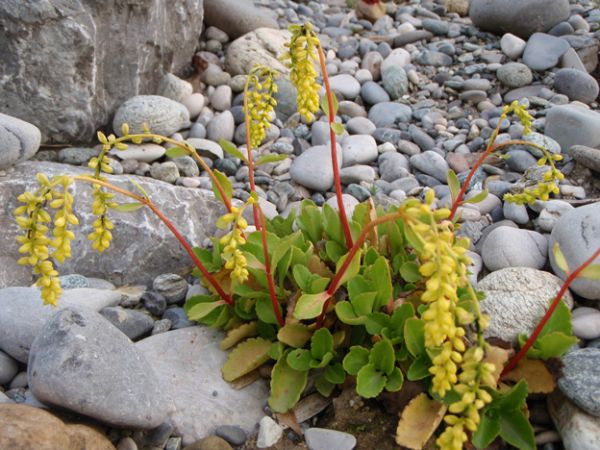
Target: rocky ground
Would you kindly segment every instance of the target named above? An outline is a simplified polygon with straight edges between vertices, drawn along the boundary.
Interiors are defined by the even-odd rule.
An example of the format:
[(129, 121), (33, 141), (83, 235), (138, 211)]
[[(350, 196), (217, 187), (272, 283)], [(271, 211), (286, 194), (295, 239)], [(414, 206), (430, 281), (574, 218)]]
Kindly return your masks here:
[[(503, 105), (519, 99), (534, 117), (533, 132), (525, 136), (517, 118), (504, 120), (498, 140), (522, 139), (540, 144), (565, 157), (559, 166), (565, 175), (556, 198), (527, 207), (504, 202), (501, 197), (536, 179), (536, 157), (520, 145), (506, 148), (507, 160), (491, 156), (476, 174), (470, 196), (485, 188), (491, 192), (485, 201), (462, 208), (460, 232), (472, 238), (473, 281), (487, 296), (481, 307), (491, 316), (490, 335), (509, 341), (532, 330), (565, 278), (549, 249), (558, 241), (570, 267), (576, 267), (600, 245), (600, 114), (597, 101), (600, 10), (593, 1), (472, 0), (469, 17), (467, 0), (417, 0), (385, 3), (385, 13), (373, 21), (357, 17), (355, 9), (342, 0), (313, 1), (261, 0), (253, 4), (232, 0), (206, 3), (205, 31), (189, 72), (163, 77), (156, 91), (121, 102), (111, 126), (118, 133), (124, 121), (135, 127), (147, 121), (154, 132), (189, 141), (211, 165), (231, 177), (236, 199), (248, 198), (248, 169), (224, 153), (217, 143), (221, 137), (243, 146), (245, 133), (241, 103), (245, 76), (252, 63), (259, 62), (287, 72), (277, 58), (284, 50), (288, 24), (309, 22), (316, 26), (327, 54), (327, 68), (339, 102), (339, 118), (347, 130), (339, 143), (346, 208), (371, 198), (378, 204), (393, 205), (432, 187), (439, 205), (450, 203), (446, 174), (451, 167), (463, 181), (498, 123)], [(303, 400), (296, 411), (303, 437), (266, 409), (267, 385), (263, 379), (239, 391), (222, 381), (219, 369), (226, 355), (218, 349), (219, 333), (188, 322), (182, 307), (185, 299), (203, 291), (192, 279), (179, 245), (149, 213), (115, 214), (116, 231), (112, 249), (98, 257), (81, 237), (74, 242), (74, 258), (62, 268), (64, 293), (57, 311), (43, 306), (27, 272), (15, 264), (17, 228), (12, 217), (17, 195), (34, 184), (34, 173), (79, 173), (99, 148), (72, 144), (40, 146), (40, 131), (34, 125), (0, 113), (0, 227), (0, 391), (0, 417), (0, 447), (48, 449), (255, 449), (392, 449), (397, 414), (392, 401), (364, 402), (347, 389), (333, 401), (313, 395)], [(528, 404), (540, 449), (600, 449), (600, 285), (599, 281), (577, 280), (567, 300), (573, 311), (573, 330), (581, 342), (566, 355), (557, 392)], [(266, 216), (287, 215), (303, 199), (335, 205), (326, 120), (305, 124), (295, 114), (295, 89), (284, 77), (280, 78), (276, 117), (258, 153), (288, 154), (286, 161), (261, 165), (255, 176)], [(112, 181), (125, 186), (133, 176), (194, 244), (204, 245), (221, 210), (210, 193), (210, 180), (190, 157), (168, 158), (162, 145), (145, 143), (111, 154)], [(85, 206), (78, 208), (83, 237), (91, 227), (92, 215)], [(89, 204), (90, 190), (76, 187), (77, 205)]]

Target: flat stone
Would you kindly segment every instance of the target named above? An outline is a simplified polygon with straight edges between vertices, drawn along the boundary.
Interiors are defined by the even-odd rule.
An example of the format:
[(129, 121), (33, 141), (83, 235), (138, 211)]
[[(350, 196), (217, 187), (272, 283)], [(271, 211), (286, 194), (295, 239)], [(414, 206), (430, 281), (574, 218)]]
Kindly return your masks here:
[[(316, 191), (324, 192), (329, 190), (333, 185), (334, 181), (330, 146), (320, 145), (309, 148), (306, 150), (293, 161), (289, 171), (292, 180), (303, 186)], [(337, 145), (337, 152), (338, 166), (342, 168), (343, 156), (342, 149)]]
[(169, 73), (164, 75), (159, 84), (157, 94), (164, 97), (169, 98), (177, 102), (181, 103), (193, 93), (193, 88), (190, 82), (181, 79), (173, 74)]
[(449, 168), (448, 164), (441, 155), (434, 151), (429, 150), (410, 157), (410, 164), (421, 172), (434, 177), (441, 182), (445, 182)]
[(408, 92), (409, 87), (409, 83), (406, 72), (402, 67), (394, 65), (384, 67), (382, 64), (382, 71), (381, 73), (383, 86), (386, 92), (387, 92), (393, 101), (401, 97)]
[(165, 97), (154, 95), (139, 95), (131, 98), (122, 104), (116, 111), (112, 124), (114, 132), (121, 137), (121, 130), (122, 124), (127, 123), (131, 134), (143, 132), (144, 124), (147, 124), (151, 132), (165, 136), (169, 136), (190, 124), (189, 112), (182, 104)]
[(362, 117), (352, 117), (346, 124), (346, 130), (351, 134), (360, 134), (371, 135), (376, 131), (376, 127), (369, 119)]
[(351, 450), (355, 448), (357, 441), (353, 435), (344, 432), (333, 430), (313, 427), (306, 430), (304, 436), (309, 450), (329, 450), (333, 449), (340, 450)]
[(580, 339), (591, 340), (600, 338), (600, 310), (588, 307), (577, 307), (573, 312), (572, 320), (573, 334)]
[[(485, 332), (486, 336), (498, 337), (508, 342), (515, 343), (520, 333), (530, 334), (548, 309), (549, 304), (561, 288), (562, 282), (559, 278), (547, 272), (525, 267), (511, 267), (498, 270), (491, 273), (478, 282), (477, 289), (484, 292), (486, 298), (480, 303), (482, 311), (490, 317), (490, 326)], [(563, 298), (568, 307), (572, 308), (574, 301), (568, 292)]]
[(594, 148), (600, 147), (600, 113), (579, 105), (572, 104), (556, 106), (552, 107), (548, 112), (546, 117), (545, 134), (554, 139), (560, 144), (563, 153), (569, 153), (570, 148), (574, 145), (582, 145)]
[(339, 74), (341, 75), (336, 75), (330, 78), (330, 84), (332, 91), (340, 93), (344, 98), (352, 100), (356, 98), (359, 94), (361, 89), (360, 83), (352, 76), (348, 74)]
[(160, 387), (157, 377), (142, 354), (127, 337), (99, 314), (87, 308), (66, 307), (60, 310), (48, 320), (32, 344), (28, 365), (28, 383), (35, 397), (45, 403), (62, 407), (118, 427), (154, 428), (164, 421), (168, 412), (168, 398)]
[(526, 46), (526, 41), (510, 33), (505, 33), (500, 41), (500, 45), (503, 53), (510, 59), (515, 60), (519, 58), (522, 54)]
[(206, 125), (207, 138), (212, 141), (217, 142), (221, 139), (224, 139), (231, 142), (233, 139), (235, 128), (234, 118), (231, 112), (226, 110), (216, 116)]
[(600, 446), (600, 419), (587, 414), (566, 398), (559, 390), (555, 390), (547, 399), (548, 409), (555, 425), (561, 437), (564, 449), (581, 450), (597, 450)]
[(188, 288), (188, 284), (187, 281), (177, 274), (169, 273), (160, 275), (153, 280), (153, 290), (165, 297), (166, 301), (170, 304), (177, 303), (185, 299)]
[(562, 358), (564, 365), (562, 369), (562, 375), (558, 380), (558, 387), (566, 397), (588, 414), (600, 418), (600, 349), (594, 348), (583, 348), (566, 353)]
[[(550, 236), (549, 247), (551, 250), (556, 242), (558, 243), (570, 270), (574, 270), (587, 259), (600, 247), (600, 201), (592, 204), (579, 207), (565, 213), (556, 223)], [(593, 300), (600, 300), (600, 280), (578, 277), (570, 286), (570, 290), (581, 296)], [(550, 251), (550, 262), (554, 273), (565, 280), (567, 275), (558, 267), (554, 256), (554, 252)], [(593, 264), (600, 264), (600, 256), (594, 260)]]
[(0, 113), (0, 170), (9, 168), (18, 163), (29, 159), (36, 154), (40, 146), (41, 140), (41, 132), (36, 126), (21, 119)]
[(354, 165), (356, 166), (347, 167), (340, 169), (340, 179), (342, 184), (347, 184), (356, 183), (358, 184), (362, 182), (371, 183), (375, 180), (376, 174), (375, 170), (373, 167), (366, 165)]
[(596, 80), (586, 72), (575, 69), (565, 68), (557, 71), (554, 80), (554, 89), (558, 92), (567, 95), (572, 100), (576, 100), (588, 104), (596, 100), (600, 89)]
[(375, 161), (378, 156), (377, 144), (374, 138), (369, 135), (353, 135), (345, 138), (342, 143), (343, 163), (342, 167), (347, 167), (359, 164), (366, 164)]
[(377, 83), (373, 81), (366, 81), (361, 87), (360, 94), (362, 98), (366, 104), (371, 105), (375, 105), (379, 103), (388, 102), (390, 101), (390, 96), (387, 91)]
[(118, 307), (109, 307), (101, 310), (100, 314), (122, 332), (130, 339), (134, 340), (151, 331), (154, 323), (154, 320), (147, 314), (140, 311)]
[(196, 149), (201, 156), (209, 157), (212, 159), (223, 159), (224, 155), (223, 151), (220, 145), (212, 141), (207, 139), (195, 138), (189, 138), (186, 142)]
[(493, 271), (509, 267), (529, 267), (537, 269), (541, 269), (545, 264), (547, 259), (547, 239), (539, 233), (528, 230), (523, 230), (505, 226), (501, 226), (493, 230), (486, 238), (483, 244), (481, 253), (484, 263), (489, 270)]
[(589, 147), (581, 145), (576, 145), (571, 147), (570, 151), (570, 155), (579, 163), (588, 168), (600, 173), (600, 149), (594, 148)]
[[(41, 330), (45, 323), (58, 309), (51, 306), (44, 305), (37, 288), (13, 287), (0, 289), (0, 329), (5, 330), (0, 335), (0, 348), (18, 361), (26, 364), (29, 354), (29, 350), (34, 340)], [(106, 307), (118, 305), (121, 299), (121, 295), (114, 291), (83, 288), (64, 290), (59, 300), (58, 310), (73, 306), (89, 308), (94, 311), (98, 311)]]
[[(122, 160), (126, 160), (133, 159), (137, 161), (150, 163), (161, 158), (165, 154), (166, 150), (163, 146), (152, 143), (143, 143), (141, 144), (128, 144), (128, 148), (124, 150), (113, 149), (108, 153), (116, 156)], [(99, 152), (96, 151), (96, 157)]]
[[(221, 331), (202, 326), (195, 326), (155, 335), (138, 342), (135, 347), (142, 352), (158, 377), (161, 389), (171, 398), (175, 408), (169, 415), (168, 422), (174, 427), (174, 434), (182, 436), (184, 445), (189, 445), (202, 437), (212, 433), (217, 426), (226, 425), (240, 426), (247, 434), (252, 433), (257, 423), (264, 415), (262, 409), (268, 396), (268, 389), (264, 381), (260, 380), (240, 390), (236, 390), (223, 380), (220, 370), (227, 357), (227, 353), (220, 350), (218, 342), (224, 337)], [(204, 360), (203, 364), (197, 363)]]
[(523, 62), (531, 69), (537, 71), (543, 71), (555, 67), (558, 63), (561, 56), (570, 48), (569, 44), (565, 40), (543, 33), (534, 33), (529, 39), (523, 54)]

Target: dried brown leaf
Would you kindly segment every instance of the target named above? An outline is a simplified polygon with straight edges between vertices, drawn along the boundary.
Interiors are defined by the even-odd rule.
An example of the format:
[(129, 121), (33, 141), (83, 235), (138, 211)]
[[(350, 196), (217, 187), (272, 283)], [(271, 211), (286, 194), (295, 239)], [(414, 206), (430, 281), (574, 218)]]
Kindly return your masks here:
[(442, 421), (448, 406), (429, 398), (427, 394), (421, 393), (412, 400), (403, 411), (400, 418), (396, 432), (396, 443), (413, 450), (421, 450)]

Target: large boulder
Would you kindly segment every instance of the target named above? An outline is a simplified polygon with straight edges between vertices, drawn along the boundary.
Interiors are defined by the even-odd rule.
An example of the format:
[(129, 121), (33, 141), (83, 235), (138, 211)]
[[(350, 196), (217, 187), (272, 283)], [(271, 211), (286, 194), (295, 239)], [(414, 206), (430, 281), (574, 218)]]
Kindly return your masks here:
[(271, 9), (255, 6), (253, 0), (204, 0), (205, 14), (204, 20), (206, 24), (214, 26), (227, 33), (230, 39), (235, 39), (258, 28), (279, 28), (276, 18), (276, 14)]
[[(91, 231), (95, 216), (91, 213), (92, 189), (87, 183), (77, 182), (71, 187), (75, 198), (74, 208), (81, 224), (75, 231), (76, 237), (72, 244), (73, 258), (66, 261), (59, 269), (62, 273), (75, 273), (107, 279), (117, 285), (128, 284), (150, 284), (155, 277), (161, 274), (179, 271), (191, 266), (192, 262), (179, 243), (162, 222), (146, 208), (127, 213), (109, 212), (115, 225), (111, 247), (102, 254), (93, 251), (86, 237)], [(137, 189), (127, 180), (134, 180), (141, 185), (160, 210), (165, 213), (181, 233), (193, 245), (200, 245), (207, 236), (211, 236), (215, 229), (214, 222), (225, 210), (209, 191), (176, 186), (143, 177), (106, 175), (107, 180), (116, 185), (132, 190)], [(18, 252), (19, 245), (15, 240), (20, 231), (11, 212), (18, 206), (17, 196), (26, 190), (36, 188), (35, 174), (40, 171), (50, 176), (64, 174), (79, 175), (92, 173), (89, 169), (67, 165), (45, 162), (25, 162), (15, 166), (14, 171), (4, 177), (0, 177), (0, 228), (0, 261), (7, 263), (0, 266), (0, 281), (10, 286), (27, 285), (32, 281), (27, 272), (17, 270), (7, 274), (2, 272), (15, 269), (15, 262), (20, 256)], [(121, 197), (117, 201), (130, 202), (127, 198)]]
[(498, 34), (511, 33), (526, 39), (535, 32), (545, 32), (561, 21), (568, 19), (570, 12), (568, 0), (472, 0), (469, 11), (469, 15), (474, 25), (483, 30)]
[(192, 59), (202, 29), (203, 0), (110, 0), (99, 2), (92, 0), (71, 1), (67, 0), (3, 0), (0, 4), (0, 40), (3, 44), (0, 54), (0, 87), (1, 109), (36, 125), (41, 129), (44, 142), (86, 141), (90, 139), (99, 126), (107, 123), (116, 106), (134, 95), (155, 93), (163, 75), (168, 72), (180, 72)]

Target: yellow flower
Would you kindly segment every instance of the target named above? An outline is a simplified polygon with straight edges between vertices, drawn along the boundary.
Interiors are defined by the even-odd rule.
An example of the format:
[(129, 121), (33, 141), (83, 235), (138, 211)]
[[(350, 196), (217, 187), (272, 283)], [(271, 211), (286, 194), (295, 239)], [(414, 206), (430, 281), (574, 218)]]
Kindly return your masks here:
[(249, 201), (241, 208), (232, 207), (230, 212), (220, 217), (217, 221), (217, 227), (221, 229), (225, 229), (231, 226), (231, 231), (220, 238), (219, 243), (223, 246), (221, 252), (222, 257), (225, 262), (224, 268), (231, 271), (231, 277), (234, 282), (243, 283), (248, 279), (249, 275), (247, 268), (247, 260), (243, 253), (238, 247), (246, 242), (242, 231), (247, 228), (248, 224), (243, 215), (245, 208), (253, 202)]
[(249, 127), (250, 143), (252, 147), (258, 147), (266, 137), (267, 129), (270, 124), (270, 116), (274, 113), (274, 109), (276, 102), (274, 95), (277, 91), (277, 86), (274, 81), (275, 72), (270, 68), (262, 66), (256, 66), (250, 73), (247, 80), (245, 90), (245, 95), (247, 99), (245, 114), (249, 119)]
[(114, 227), (113, 222), (107, 217), (108, 208), (116, 206), (116, 203), (112, 201), (114, 194), (106, 192), (98, 185), (93, 185), (93, 196), (92, 211), (97, 217), (93, 224), (94, 231), (87, 236), (88, 240), (92, 240), (92, 248), (101, 253), (109, 248), (112, 237), (111, 231)]

